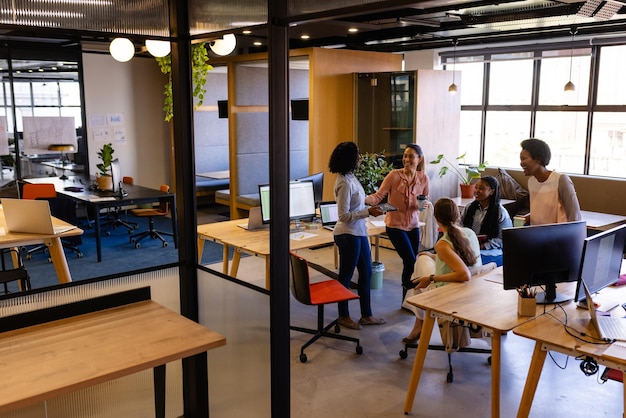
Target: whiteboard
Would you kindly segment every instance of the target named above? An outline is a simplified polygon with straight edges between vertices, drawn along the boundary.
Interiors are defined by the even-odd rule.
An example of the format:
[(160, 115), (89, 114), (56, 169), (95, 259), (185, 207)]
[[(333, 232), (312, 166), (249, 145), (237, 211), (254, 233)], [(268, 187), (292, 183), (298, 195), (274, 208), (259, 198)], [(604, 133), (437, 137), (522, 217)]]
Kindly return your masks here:
[(72, 144), (77, 150), (78, 148), (74, 119), (73, 115), (68, 117), (22, 117), (23, 127), (23, 152), (26, 154), (58, 153), (58, 151), (49, 151), (48, 146), (54, 144)]

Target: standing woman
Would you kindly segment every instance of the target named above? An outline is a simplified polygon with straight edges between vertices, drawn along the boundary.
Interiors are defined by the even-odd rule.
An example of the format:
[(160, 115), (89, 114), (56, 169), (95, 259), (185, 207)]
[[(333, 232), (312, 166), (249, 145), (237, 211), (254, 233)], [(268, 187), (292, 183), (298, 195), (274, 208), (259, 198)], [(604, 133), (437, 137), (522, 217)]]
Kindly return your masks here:
[(530, 201), (530, 225), (576, 221), (582, 219), (580, 208), (573, 182), (567, 175), (548, 170), (546, 166), (550, 163), (551, 153), (549, 145), (540, 139), (532, 138), (521, 141), (520, 164), (525, 176), (531, 176), (528, 181), (528, 186)]
[(502, 264), (502, 229), (512, 227), (512, 222), (508, 211), (504, 208), (500, 202), (500, 196), (498, 183), (495, 177), (490, 176), (486, 176), (479, 179), (476, 184), (474, 194), (475, 200), (470, 204), (465, 207), (461, 219), (464, 226), (472, 229), (478, 236), (480, 244), (480, 248), (482, 263), (486, 264), (493, 261), (500, 267)]
[(330, 158), (329, 165), (330, 172), (338, 174), (334, 187), (334, 193), (338, 211), (338, 220), (333, 231), (334, 239), (339, 251), (339, 281), (348, 289), (356, 266), (358, 273), (358, 290), (361, 313), (361, 319), (356, 323), (350, 316), (347, 301), (338, 303), (339, 316), (338, 321), (339, 325), (353, 329), (361, 329), (361, 325), (377, 325), (386, 323), (384, 319), (372, 316), (370, 293), (370, 283), (372, 274), (370, 244), (367, 232), (366, 220), (370, 215), (378, 216), (384, 213), (377, 207), (366, 207), (364, 190), (354, 174), (360, 159), (358, 147), (354, 142), (344, 142), (337, 145)]
[(416, 144), (408, 144), (402, 156), (403, 168), (393, 170), (386, 176), (377, 192), (368, 196), (365, 200), (366, 204), (374, 205), (379, 203), (384, 197), (388, 195), (388, 202), (399, 210), (387, 213), (385, 220), (386, 228), (386, 233), (403, 262), (402, 280), (403, 294), (403, 301), (407, 290), (413, 287), (410, 280), (419, 248), (420, 239), (418, 195), (429, 196), (429, 179), (424, 170), (425, 165), (423, 152), (420, 146)]

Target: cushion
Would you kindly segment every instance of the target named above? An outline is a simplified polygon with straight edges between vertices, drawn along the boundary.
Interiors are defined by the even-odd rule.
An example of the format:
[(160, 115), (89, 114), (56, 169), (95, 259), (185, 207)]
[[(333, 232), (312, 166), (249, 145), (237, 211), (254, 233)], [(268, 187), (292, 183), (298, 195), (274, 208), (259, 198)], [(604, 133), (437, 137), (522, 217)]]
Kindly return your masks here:
[(523, 200), (528, 198), (528, 191), (525, 189), (502, 168), (498, 168), (498, 172), (495, 176), (498, 182), (500, 189), (500, 194), (501, 198), (509, 199), (519, 201)]

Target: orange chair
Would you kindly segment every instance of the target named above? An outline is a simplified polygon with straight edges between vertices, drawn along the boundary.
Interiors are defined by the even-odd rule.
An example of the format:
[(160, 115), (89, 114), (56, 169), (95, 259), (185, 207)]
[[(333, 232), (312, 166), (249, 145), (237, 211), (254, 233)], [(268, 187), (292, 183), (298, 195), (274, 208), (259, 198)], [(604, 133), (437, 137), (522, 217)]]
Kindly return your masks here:
[[(130, 242), (134, 244), (135, 248), (140, 248), (140, 243), (138, 242), (147, 237), (161, 240), (163, 247), (167, 247), (168, 243), (162, 235), (166, 235), (173, 236), (173, 233), (160, 231), (154, 229), (154, 217), (159, 216), (167, 216), (169, 212), (169, 205), (167, 200), (162, 200), (158, 207), (144, 209), (142, 208), (131, 209), (130, 213), (134, 216), (141, 217), (148, 217), (149, 223), (149, 230), (130, 236)], [(160, 190), (164, 192), (169, 192), (169, 185), (161, 185)]]
[[(336, 318), (324, 327), (324, 304), (341, 302), (359, 298), (359, 296), (347, 289), (338, 281), (336, 273), (316, 264), (309, 262), (305, 259), (291, 252), (290, 256), (291, 264), (291, 291), (294, 297), (301, 303), (318, 307), (317, 329), (311, 329), (300, 327), (290, 326), (291, 330), (312, 334), (312, 338), (301, 347), (300, 360), (303, 364), (308, 360), (304, 350), (322, 336), (337, 339), (356, 342), (356, 354), (362, 354), (363, 350), (359, 339), (339, 334), (340, 328)], [(310, 283), (309, 267), (335, 279), (314, 283)], [(334, 327), (335, 333), (327, 332)]]

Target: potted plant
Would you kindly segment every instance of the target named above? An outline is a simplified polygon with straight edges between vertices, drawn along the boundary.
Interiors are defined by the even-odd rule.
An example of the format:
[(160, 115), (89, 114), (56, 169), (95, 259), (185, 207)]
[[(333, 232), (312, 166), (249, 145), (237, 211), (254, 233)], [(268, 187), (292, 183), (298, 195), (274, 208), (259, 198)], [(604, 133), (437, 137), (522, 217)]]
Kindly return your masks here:
[(111, 163), (113, 160), (113, 156), (114, 150), (111, 143), (108, 143), (103, 145), (101, 149), (97, 152), (97, 156), (102, 161), (96, 165), (99, 171), (96, 175), (97, 184), (100, 190), (112, 190), (113, 186), (111, 172)]
[(369, 153), (361, 154), (360, 162), (358, 167), (354, 174), (357, 178), (363, 187), (366, 195), (376, 192), (382, 181), (389, 172), (393, 170), (393, 165), (385, 160), (384, 151), (377, 153)]
[(443, 154), (439, 154), (437, 158), (429, 163), (432, 164), (439, 164), (443, 161), (448, 164), (441, 167), (438, 174), (439, 177), (443, 177), (448, 171), (451, 166), (452, 172), (459, 177), (461, 189), (461, 197), (469, 198), (473, 196), (475, 184), (472, 181), (481, 177), (480, 173), (486, 169), (487, 161), (476, 166), (465, 164), (465, 158), (467, 153), (465, 153), (460, 156), (456, 157), (457, 162), (459, 162), (463, 169), (459, 169), (459, 164), (453, 164)]

